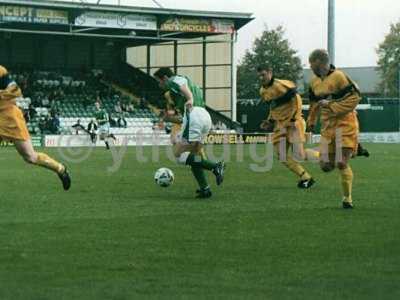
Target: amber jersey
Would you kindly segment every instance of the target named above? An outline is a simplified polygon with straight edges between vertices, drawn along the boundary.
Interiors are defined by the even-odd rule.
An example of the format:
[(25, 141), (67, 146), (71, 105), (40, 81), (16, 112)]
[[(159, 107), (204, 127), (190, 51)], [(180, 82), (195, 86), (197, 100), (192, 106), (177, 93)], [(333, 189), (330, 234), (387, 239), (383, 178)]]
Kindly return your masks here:
[(260, 95), (263, 101), (270, 103), (270, 113), (267, 119), (272, 119), (278, 122), (282, 126), (288, 126), (290, 122), (298, 120), (302, 118), (302, 100), (300, 96), (297, 92), (296, 87), (294, 83), (288, 80), (284, 80), (278, 79), (273, 78), (269, 84), (260, 88)]

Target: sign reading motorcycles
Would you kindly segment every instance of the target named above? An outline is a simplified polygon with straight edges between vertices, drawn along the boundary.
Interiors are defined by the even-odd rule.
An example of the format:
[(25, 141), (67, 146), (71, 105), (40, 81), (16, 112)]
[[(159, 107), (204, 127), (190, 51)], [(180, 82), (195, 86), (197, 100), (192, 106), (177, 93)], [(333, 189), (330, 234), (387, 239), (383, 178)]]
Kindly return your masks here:
[(113, 13), (91, 12), (86, 12), (79, 16), (75, 20), (75, 25), (80, 26), (96, 27), (111, 28), (132, 29), (151, 30), (157, 30), (157, 21), (155, 16), (149, 15), (121, 14)]
[(25, 6), (0, 5), (0, 22), (22, 22), (29, 23), (52, 24), (68, 24), (68, 13), (67, 11), (47, 9), (36, 8)]
[(165, 31), (171, 31), (194, 32), (219, 33), (235, 33), (235, 28), (233, 20), (205, 19), (198, 19), (176, 18), (172, 18), (167, 20), (161, 24), (160, 30)]

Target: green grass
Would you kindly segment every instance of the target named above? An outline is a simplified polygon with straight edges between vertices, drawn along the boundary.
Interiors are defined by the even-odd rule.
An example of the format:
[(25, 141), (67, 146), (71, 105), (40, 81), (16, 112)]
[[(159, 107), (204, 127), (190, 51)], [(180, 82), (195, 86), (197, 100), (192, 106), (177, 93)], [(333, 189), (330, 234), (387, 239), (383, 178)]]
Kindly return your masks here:
[[(367, 145), (373, 157), (352, 159), (355, 178), (353, 197), (356, 207), (353, 211), (341, 210), (341, 196), (338, 173), (323, 174), (315, 164), (306, 164), (318, 182), (315, 188), (305, 191), (296, 189), (296, 178), (276, 162), (271, 172), (257, 173), (250, 171), (249, 146), (245, 147), (243, 162), (229, 162), (225, 181), (222, 187), (215, 187), (214, 178), (209, 175), (214, 194), (212, 200), (200, 201), (193, 198), (196, 187), (188, 169), (166, 160), (163, 149), (160, 163), (139, 163), (136, 158), (135, 148), (129, 148), (121, 167), (117, 172), (111, 173), (106, 170), (112, 165), (111, 153), (101, 149), (95, 150), (85, 162), (69, 164), (73, 179), (73, 189), (68, 192), (62, 191), (57, 177), (46, 170), (24, 164), (12, 148), (0, 148), (0, 299), (251, 299), (400, 299), (400, 170), (399, 165), (400, 145)], [(174, 170), (176, 181), (170, 188), (164, 189), (154, 185), (153, 172), (162, 165)], [(45, 149), (52, 155), (60, 157), (58, 151)], [(146, 148), (145, 155), (150, 158), (151, 148)], [(262, 154), (262, 145), (257, 148)]]

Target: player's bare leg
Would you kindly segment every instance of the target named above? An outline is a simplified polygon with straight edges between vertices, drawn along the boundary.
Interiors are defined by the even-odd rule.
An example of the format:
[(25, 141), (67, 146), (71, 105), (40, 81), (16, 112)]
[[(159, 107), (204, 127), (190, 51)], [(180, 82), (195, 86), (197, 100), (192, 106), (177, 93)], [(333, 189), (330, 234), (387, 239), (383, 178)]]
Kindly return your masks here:
[(27, 163), (33, 164), (50, 170), (56, 173), (62, 182), (64, 190), (68, 190), (71, 185), (71, 179), (69, 175), (65, 166), (44, 153), (36, 152), (33, 147), (31, 140), (22, 141), (20, 140), (14, 140), (15, 147), (18, 152)]

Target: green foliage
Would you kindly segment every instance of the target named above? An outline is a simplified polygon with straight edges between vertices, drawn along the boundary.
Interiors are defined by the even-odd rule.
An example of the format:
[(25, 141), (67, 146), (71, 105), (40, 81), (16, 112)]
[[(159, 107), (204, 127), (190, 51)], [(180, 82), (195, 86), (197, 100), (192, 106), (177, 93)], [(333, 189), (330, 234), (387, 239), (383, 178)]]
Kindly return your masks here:
[(382, 76), (382, 80), (379, 85), (379, 91), (386, 96), (393, 97), (399, 95), (399, 86), (400, 78), (399, 80), (400, 64), (400, 22), (396, 24), (391, 24), (389, 34), (387, 34), (383, 42), (379, 46), (377, 50), (378, 58), (378, 68)]
[(238, 98), (242, 99), (249, 98), (259, 98), (259, 83), (256, 70), (259, 65), (267, 64), (272, 67), (276, 78), (287, 79), (295, 82), (300, 78), (302, 70), (300, 57), (296, 56), (297, 51), (292, 49), (288, 40), (284, 38), (285, 30), (280, 26), (274, 29), (270, 30), (266, 26), (264, 31), (260, 37), (256, 38), (251, 51), (247, 50), (242, 61), (238, 67), (238, 85), (237, 83)]

